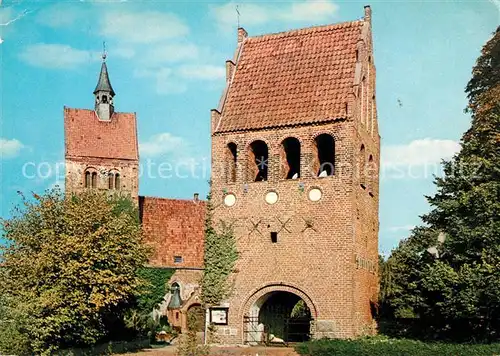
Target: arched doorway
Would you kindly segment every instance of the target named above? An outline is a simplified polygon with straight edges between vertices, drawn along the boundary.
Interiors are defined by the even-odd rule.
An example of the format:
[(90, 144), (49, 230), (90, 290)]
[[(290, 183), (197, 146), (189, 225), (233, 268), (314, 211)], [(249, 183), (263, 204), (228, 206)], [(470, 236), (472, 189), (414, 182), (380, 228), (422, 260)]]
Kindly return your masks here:
[(305, 301), (297, 295), (288, 291), (271, 291), (259, 297), (250, 307), (250, 314), (244, 317), (245, 331), (246, 335), (245, 342), (252, 344), (286, 344), (296, 342), (301, 342), (309, 340), (311, 336), (311, 322), (312, 318), (311, 311)]
[(204, 331), (205, 323), (205, 311), (200, 304), (194, 304), (187, 309), (187, 328), (192, 331), (200, 332)]

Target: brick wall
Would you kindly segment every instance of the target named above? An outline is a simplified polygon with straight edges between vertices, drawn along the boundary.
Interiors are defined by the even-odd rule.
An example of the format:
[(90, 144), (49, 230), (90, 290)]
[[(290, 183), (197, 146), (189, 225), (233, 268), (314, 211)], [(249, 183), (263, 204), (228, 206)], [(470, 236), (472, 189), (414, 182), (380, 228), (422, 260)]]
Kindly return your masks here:
[(154, 254), (150, 261), (150, 265), (177, 268), (199, 268), (203, 267), (204, 243), (204, 225), (206, 202), (197, 200), (184, 200), (144, 197), (139, 197), (140, 214), (146, 241), (154, 247)]

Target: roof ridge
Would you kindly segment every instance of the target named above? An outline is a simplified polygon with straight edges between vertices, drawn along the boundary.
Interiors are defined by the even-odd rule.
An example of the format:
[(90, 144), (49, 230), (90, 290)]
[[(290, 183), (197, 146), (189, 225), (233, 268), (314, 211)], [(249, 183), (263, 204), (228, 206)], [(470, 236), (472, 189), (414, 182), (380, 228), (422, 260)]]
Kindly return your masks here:
[(176, 198), (164, 197), (152, 196), (144, 195), (140, 195), (140, 197), (147, 199), (161, 200), (170, 201), (189, 202), (195, 202), (197, 203), (202, 202), (206, 202), (206, 200), (200, 199), (196, 201), (192, 198), (191, 199), (187, 198)]
[(245, 42), (250, 40), (260, 40), (268, 38), (278, 38), (284, 36), (293, 35), (297, 35), (306, 34), (312, 32), (317, 32), (330, 30), (339, 28), (343, 28), (351, 26), (356, 24), (360, 25), (366, 22), (362, 19), (358, 19), (358, 20), (342, 22), (338, 23), (323, 25), (310, 26), (310, 27), (294, 29), (290, 30), (264, 34), (255, 36), (250, 36), (245, 39)]

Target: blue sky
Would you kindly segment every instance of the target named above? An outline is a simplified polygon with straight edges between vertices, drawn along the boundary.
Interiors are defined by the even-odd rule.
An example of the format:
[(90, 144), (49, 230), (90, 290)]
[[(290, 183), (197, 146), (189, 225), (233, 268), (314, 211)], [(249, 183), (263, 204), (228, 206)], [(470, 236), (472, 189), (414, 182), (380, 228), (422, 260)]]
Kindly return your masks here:
[[(1, 106), (0, 127), (0, 153), (1, 217), (7, 217), (12, 207), (20, 201), (16, 192), (42, 191), (63, 180), (63, 106), (92, 109), (94, 88), (97, 80), (103, 39), (108, 49), (108, 67), (114, 90), (116, 111), (137, 112), (141, 158), (141, 163), (167, 161), (172, 163), (189, 161), (196, 164), (193, 176), (185, 167), (178, 172), (183, 177), (160, 178), (152, 166), (150, 176), (143, 174), (140, 183), (140, 195), (188, 198), (195, 192), (206, 195), (208, 188), (210, 152), (209, 119), (210, 109), (216, 107), (225, 83), (224, 61), (231, 58), (235, 48), (237, 23), (235, 5), (239, 5), (242, 26), (252, 35), (362, 18), (364, 3), (302, 0), (293, 2), (135, 1), (2, 1), (0, 5)], [(382, 139), (382, 173), (380, 197), (380, 252), (389, 252), (429, 208), (424, 197), (434, 192), (432, 173), (438, 170), (440, 160), (451, 156), (459, 148), (458, 141), (471, 120), (463, 111), (466, 105), (464, 89), (481, 48), (500, 22), (500, 0), (472, 1), (410, 1), (372, 1), (379, 126)]]

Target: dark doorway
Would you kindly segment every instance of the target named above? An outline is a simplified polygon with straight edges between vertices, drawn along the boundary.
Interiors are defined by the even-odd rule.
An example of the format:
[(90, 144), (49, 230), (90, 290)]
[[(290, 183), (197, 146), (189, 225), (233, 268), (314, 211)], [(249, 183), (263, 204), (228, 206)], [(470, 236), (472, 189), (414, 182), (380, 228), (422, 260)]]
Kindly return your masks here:
[(271, 345), (276, 344), (286, 344), (306, 341), (310, 339), (311, 313), (304, 300), (292, 293), (280, 291), (269, 293), (260, 298), (256, 303), (256, 307), (260, 306), (258, 315), (247, 316), (244, 321), (245, 325), (246, 341), (250, 343), (258, 343)]

